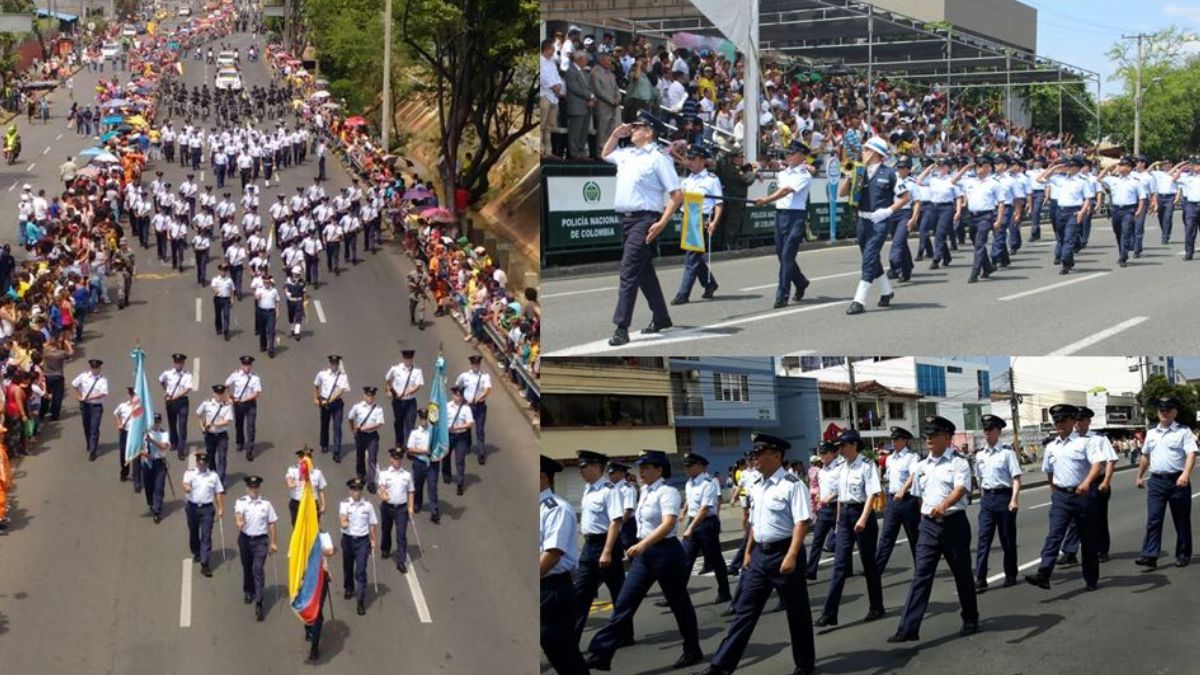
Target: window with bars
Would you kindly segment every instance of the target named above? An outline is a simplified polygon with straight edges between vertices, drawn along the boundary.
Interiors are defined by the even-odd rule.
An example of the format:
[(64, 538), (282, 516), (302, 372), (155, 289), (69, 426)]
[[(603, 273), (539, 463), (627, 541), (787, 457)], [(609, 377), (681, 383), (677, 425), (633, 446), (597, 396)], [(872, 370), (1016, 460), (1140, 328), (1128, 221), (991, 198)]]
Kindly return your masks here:
[(843, 417), (843, 405), (841, 400), (831, 399), (822, 399), (821, 402), (822, 417), (830, 419), (839, 419)]
[(719, 402), (750, 402), (749, 376), (745, 374), (719, 373), (714, 373), (714, 399)]
[(888, 418), (894, 420), (903, 420), (906, 416), (906, 408), (904, 402), (888, 402)]

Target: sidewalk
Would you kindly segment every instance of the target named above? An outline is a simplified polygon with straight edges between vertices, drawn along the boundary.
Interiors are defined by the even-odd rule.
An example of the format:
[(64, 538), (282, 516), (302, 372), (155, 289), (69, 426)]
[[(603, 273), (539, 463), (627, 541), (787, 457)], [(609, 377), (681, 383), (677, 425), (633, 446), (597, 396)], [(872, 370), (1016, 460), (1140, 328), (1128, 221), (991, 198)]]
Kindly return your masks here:
[[(741, 525), (742, 513), (741, 509), (726, 503), (722, 503), (719, 517), (721, 526), (720, 535), (720, 544), (723, 551), (735, 550), (739, 546), (742, 536)], [(1048, 485), (1047, 476), (1040, 471), (1040, 463), (1036, 466), (1029, 465), (1033, 468), (1024, 469), (1032, 478), (1029, 482), (1022, 481), (1022, 490)], [(1137, 467), (1128, 464), (1128, 457), (1118, 459), (1114, 474), (1115, 475)], [(972, 501), (979, 498), (979, 492), (975, 490), (971, 494)], [(880, 513), (876, 512), (876, 517), (883, 517)]]

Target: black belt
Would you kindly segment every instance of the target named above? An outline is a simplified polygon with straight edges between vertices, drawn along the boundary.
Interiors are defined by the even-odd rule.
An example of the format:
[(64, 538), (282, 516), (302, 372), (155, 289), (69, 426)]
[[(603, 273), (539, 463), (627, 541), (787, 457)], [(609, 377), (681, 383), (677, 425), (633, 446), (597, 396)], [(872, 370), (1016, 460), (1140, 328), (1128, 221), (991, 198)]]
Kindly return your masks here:
[(783, 209), (781, 208), (776, 210), (779, 212), (785, 212), (804, 213), (807, 209)]
[(348, 533), (343, 532), (342, 535), (343, 536), (351, 539), (358, 540), (366, 538), (370, 535), (369, 534), (359, 535), (352, 535)]
[[(902, 497), (902, 501), (916, 498), (916, 496), (910, 493), (911, 494), (906, 494)], [(888, 493), (888, 498), (894, 498), (897, 493)]]
[(371, 429), (373, 430), (366, 431), (360, 430), (355, 432), (356, 434), (365, 435), (378, 435), (378, 429)]
[(1069, 206), (1059, 205), (1058, 209), (1081, 209), (1083, 205), (1071, 205)]
[(600, 542), (605, 542), (607, 537), (607, 533), (602, 534), (585, 534), (584, 536), (585, 542), (591, 543), (599, 541)]
[(768, 543), (755, 541), (755, 546), (762, 550), (765, 554), (772, 554), (789, 549), (791, 545), (791, 540), (789, 539)]
[(1177, 479), (1181, 474), (1182, 476), (1182, 471), (1178, 471), (1176, 472), (1150, 472), (1151, 477), (1160, 478), (1166, 478)]
[(1136, 207), (1136, 204), (1113, 204), (1112, 207), (1115, 208), (1132, 208)]
[(215, 505), (211, 502), (202, 504), (188, 501), (188, 505), (198, 508), (212, 507)]
[(650, 210), (635, 210), (637, 211), (618, 212), (618, 216), (627, 218), (632, 217), (637, 217), (645, 215), (661, 215), (659, 212)]
[(227, 434), (229, 430), (221, 430), (219, 431), (207, 431), (203, 432), (206, 434), (213, 435)]
[(981, 492), (986, 495), (986, 494), (1005, 493), (1005, 492), (1009, 493), (1013, 492), (1011, 487), (1002, 487), (1000, 488), (982, 489)]
[(1064, 487), (1055, 485), (1055, 488), (1060, 491), (1070, 492), (1074, 493), (1077, 489), (1079, 485), (1073, 486), (1068, 486)]
[(970, 211), (970, 215), (978, 215), (991, 214), (995, 212), (995, 208), (990, 210)]
[(1044, 188), (1042, 189), (1035, 189), (1031, 191), (1034, 193), (1044, 193), (1045, 189)]
[(931, 515), (923, 514), (922, 518), (929, 521), (941, 523), (950, 518), (961, 516), (965, 517), (965, 510), (963, 510), (947, 513), (940, 519), (936, 518)]
[(245, 537), (252, 540), (256, 540), (269, 537), (266, 533), (259, 535), (250, 535), (243, 532), (239, 533)]
[(948, 202), (932, 202), (933, 205), (940, 206), (947, 206), (952, 205), (954, 204), (953, 200)]

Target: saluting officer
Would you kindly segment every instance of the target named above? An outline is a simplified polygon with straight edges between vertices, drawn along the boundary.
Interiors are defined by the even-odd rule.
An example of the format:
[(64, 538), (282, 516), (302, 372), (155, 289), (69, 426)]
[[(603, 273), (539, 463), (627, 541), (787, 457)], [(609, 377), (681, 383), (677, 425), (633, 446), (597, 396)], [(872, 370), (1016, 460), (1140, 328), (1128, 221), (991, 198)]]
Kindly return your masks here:
[(628, 479), (629, 466), (621, 462), (610, 461), (607, 468), (609, 480), (614, 486), (620, 496), (623, 510), (623, 517), (618, 537), (618, 550), (624, 551), (637, 542), (635, 512), (638, 501), (639, 492), (637, 486)]
[(431, 519), (434, 524), (440, 523), (440, 508), (437, 489), (440, 460), (432, 460), (431, 455), (431, 442), (427, 408), (418, 409), (416, 416), (417, 425), (409, 434), (405, 447), (413, 461), (412, 465), (415, 485), (415, 510), (420, 511), (423, 507), (426, 487), (428, 487)]
[(227, 390), (225, 384), (212, 385), (214, 395), (199, 406), (196, 412), (204, 436), (205, 450), (215, 463), (217, 474), (223, 482), (226, 475), (229, 425), (233, 423), (233, 411), (226, 394)]
[[(1090, 445), (1098, 445), (1105, 456), (1105, 465), (1101, 477), (1093, 483), (1092, 494), (1094, 501), (1094, 517), (1096, 541), (1099, 562), (1107, 562), (1110, 557), (1110, 535), (1108, 525), (1108, 504), (1111, 493), (1111, 482), (1117, 459), (1116, 452), (1107, 437), (1091, 430), (1090, 425), (1095, 412), (1086, 407), (1079, 407), (1080, 415), (1076, 422), (1076, 433), (1085, 438)], [(1080, 540), (1078, 528), (1073, 521), (1069, 524), (1062, 547), (1063, 555), (1058, 559), (1058, 564), (1076, 563)]]
[(155, 525), (161, 521), (162, 506), (167, 468), (165, 454), (170, 448), (168, 432), (161, 426), (162, 416), (156, 412), (151, 429), (147, 432), (146, 443), (138, 460), (142, 464), (141, 470), (146, 500)]
[[(291, 464), (285, 473), (285, 484), (289, 494), (289, 510), (292, 525), (294, 525), (297, 517), (299, 502), (303, 493), (303, 483), (300, 479), (299, 468), (298, 464)], [(325, 491), (328, 485), (322, 471), (313, 463), (309, 472), (309, 479), (314, 491), (314, 497), (316, 501), (318, 517), (322, 515), (326, 507)], [(300, 458), (307, 457), (312, 458), (312, 449), (306, 446), (295, 451), (295, 455)]]
[(389, 368), (384, 377), (393, 413), (393, 425), (397, 447), (404, 447), (407, 440), (416, 423), (417, 409), (417, 393), (424, 384), (422, 369), (413, 365), (414, 350), (406, 349), (401, 352), (402, 362)]
[(715, 605), (731, 601), (726, 564), (722, 554), (719, 540), (720, 526), (718, 514), (719, 488), (707, 470), (710, 460), (696, 453), (687, 453), (683, 459), (683, 464), (689, 479), (685, 486), (686, 500), (681, 518), (691, 517), (682, 535), (687, 569), (691, 569), (698, 555), (703, 554), (706, 568), (711, 568), (715, 574), (718, 591)]
[(73, 394), (80, 404), (81, 419), (89, 461), (96, 461), (99, 435), (103, 412), (103, 403), (108, 393), (108, 382), (106, 377), (101, 374), (102, 359), (89, 359), (88, 364), (90, 369), (79, 374), (72, 381)]
[[(988, 155), (977, 157), (973, 164), (962, 166), (951, 181), (962, 189), (966, 208), (969, 215), (974, 251), (974, 260), (968, 283), (975, 283), (980, 278), (988, 278), (994, 270), (994, 262), (989, 255), (987, 246), (989, 233), (995, 229), (998, 238), (1003, 237), (1004, 200), (1005, 190), (992, 173), (994, 159)], [(967, 170), (974, 167), (974, 175), (967, 175)], [(998, 246), (994, 252), (1001, 252)]]
[(939, 560), (944, 557), (953, 575), (961, 611), (962, 626), (959, 634), (964, 637), (978, 632), (978, 612), (975, 589), (971, 577), (970, 546), (970, 524), (966, 514), (966, 497), (971, 485), (970, 468), (967, 461), (949, 450), (956, 427), (951, 421), (939, 416), (925, 417), (923, 430), (929, 455), (917, 465), (914, 486), (921, 498), (921, 520), (913, 578), (896, 633), (886, 640), (891, 643), (919, 640), (919, 630), (925, 614)]
[(379, 443), (379, 430), (384, 422), (383, 409), (375, 402), (376, 386), (363, 386), (363, 399), (351, 407), (348, 416), (350, 427), (354, 434), (356, 454), (356, 471), (357, 475), (366, 477), (368, 491), (373, 494), (377, 493), (378, 471), (377, 459)]
[(259, 495), (259, 489), (263, 480), (260, 476), (251, 475), (244, 478), (249, 493), (235, 501), (235, 520), (239, 529), (238, 544), (243, 573), (244, 603), (255, 603), (255, 614), (257, 621), (263, 621), (264, 566), (267, 556), (277, 551), (276, 530), (277, 515), (271, 503)]
[[(470, 444), (471, 428), (474, 423), (473, 414), (470, 407), (465, 403), (464, 388), (458, 385), (451, 386), (452, 399), (446, 406), (444, 413), (448, 422), (450, 449), (453, 453), (453, 479), (456, 484), (456, 495), (462, 495), (464, 491), (466, 457)], [(452, 479), (451, 462), (446, 457), (442, 462), (442, 474), (444, 483), (450, 483)]]
[(834, 568), (823, 611), (815, 623), (819, 627), (838, 625), (838, 610), (855, 543), (858, 545), (868, 590), (869, 610), (864, 620), (868, 622), (881, 618), (885, 613), (880, 575), (876, 562), (876, 544), (878, 540), (878, 527), (873, 516), (873, 499), (881, 490), (877, 467), (873, 461), (860, 455), (864, 442), (857, 430), (850, 429), (842, 432), (835, 441), (845, 462), (838, 470), (834, 490), (838, 504), (838, 514)]
[[(574, 620), (576, 643), (581, 638), (593, 602), (597, 597), (599, 586), (604, 582), (614, 603), (619, 596), (625, 576), (618, 538), (624, 514), (621, 494), (603, 474), (608, 456), (589, 450), (578, 450), (580, 476), (586, 483), (580, 505), (580, 526), (584, 544), (579, 557), (579, 563), (574, 575), (574, 583), (578, 601), (578, 613)], [(631, 620), (624, 624), (625, 633), (620, 640), (621, 644), (633, 644), (633, 625)], [(612, 554), (617, 551), (616, 560)]]
[[(698, 224), (709, 237), (710, 249), (713, 234), (723, 213), (722, 186), (720, 180), (706, 169), (706, 161), (711, 157), (706, 149), (695, 146), (688, 146), (684, 164), (689, 171), (689, 175), (683, 179), (681, 185), (684, 192), (693, 192), (715, 197), (703, 199), (701, 208), (702, 222)], [(704, 289), (703, 298), (712, 298), (719, 285), (705, 261), (705, 252), (690, 250), (686, 252), (682, 280), (678, 291), (671, 301), (672, 305), (687, 304), (693, 285), (699, 278)]]
[(339, 515), (342, 532), (344, 599), (350, 599), (357, 595), (357, 614), (365, 615), (365, 597), (367, 586), (367, 572), (368, 556), (372, 555), (375, 546), (378, 521), (373, 505), (362, 498), (363, 481), (356, 477), (346, 481), (351, 495), (342, 501), (339, 507)]
[(208, 578), (212, 576), (209, 564), (212, 542), (211, 538), (214, 519), (223, 517), (223, 482), (217, 474), (208, 468), (208, 453), (202, 451), (195, 453), (196, 468), (185, 471), (181, 482), (187, 501), (185, 512), (189, 534), (189, 545), (194, 561), (201, 563), (201, 573)]
[(1009, 587), (1017, 584), (1017, 517), (1022, 470), (1015, 452), (1010, 444), (999, 442), (1000, 430), (1006, 427), (1005, 419), (987, 413), (981, 417), (985, 435), (985, 444), (975, 454), (975, 471), (981, 493), (975, 568), (976, 592), (986, 592), (988, 559), (994, 534), (998, 528), (1003, 555), (1004, 586)]
[(771, 194), (755, 200), (755, 206), (761, 206), (775, 202), (776, 208), (774, 243), (776, 256), (779, 264), (778, 277), (774, 307), (780, 308), (788, 305), (789, 291), (795, 289), (793, 299), (797, 302), (801, 301), (810, 282), (804, 275), (796, 262), (796, 256), (805, 237), (807, 204), (813, 177), (813, 167), (806, 157), (810, 147), (797, 138), (785, 150), (785, 168), (778, 172), (776, 179), (780, 187)]
[(187, 358), (186, 354), (176, 353), (171, 356), (174, 366), (161, 374), (158, 379), (165, 392), (165, 401), (171, 445), (175, 450), (180, 461), (185, 459), (186, 453), (188, 415), (190, 408), (188, 396), (193, 389), (192, 373), (184, 369)]
[[(1118, 265), (1126, 268), (1129, 254), (1134, 247), (1134, 222), (1144, 212), (1148, 199), (1145, 184), (1132, 177), (1130, 173), (1133, 165), (1133, 158), (1126, 156), (1121, 158), (1115, 167), (1116, 175), (1110, 175), (1114, 167), (1105, 168), (1099, 175), (1099, 180), (1108, 190), (1111, 201), (1110, 215), (1113, 229), (1118, 245)], [(1168, 236), (1169, 230), (1163, 234), (1164, 239)]]
[(671, 472), (670, 462), (665, 452), (645, 449), (636, 462), (644, 485), (637, 509), (639, 542), (625, 551), (632, 562), (608, 623), (593, 636), (588, 649), (587, 665), (598, 670), (610, 670), (613, 655), (620, 646), (637, 609), (652, 585), (657, 582), (667, 599), (683, 641), (683, 652), (674, 664), (673, 668), (682, 668), (699, 662), (703, 659), (695, 610), (686, 589), (686, 582), (690, 571), (687, 567), (682, 546), (676, 536), (676, 527), (681, 505), (679, 491), (665, 483)]
[(344, 409), (344, 401), (342, 397), (349, 389), (348, 377), (341, 367), (342, 357), (338, 355), (328, 355), (329, 367), (318, 372), (314, 380), (313, 387), (314, 404), (320, 409), (320, 447), (323, 454), (330, 452), (331, 436), (331, 426), (332, 430), (333, 460), (340, 464), (342, 441), (342, 417)]
[(838, 449), (832, 442), (823, 441), (819, 449), (819, 457), (822, 464), (817, 476), (818, 486), (818, 505), (813, 532), (813, 542), (808, 554), (806, 576), (808, 580), (816, 580), (819, 562), (827, 539), (835, 530), (837, 509), (836, 502), (836, 484), (838, 475), (836, 469), (840, 468), (840, 460), (837, 456)]
[(239, 368), (229, 375), (224, 383), (232, 396), (237, 451), (241, 452), (247, 448), (247, 461), (253, 461), (256, 434), (257, 400), (262, 391), (261, 378), (252, 369), (255, 358), (249, 355), (242, 355), (239, 359)]
[(560, 675), (585, 675), (590, 672), (580, 652), (574, 629), (578, 604), (571, 573), (575, 568), (578, 558), (577, 526), (574, 512), (568, 501), (553, 493), (553, 475), (563, 470), (561, 463), (541, 454), (539, 478), (539, 565), (540, 587), (540, 646), (551, 666)]
[(757, 434), (752, 452), (757, 453), (759, 469), (764, 477), (751, 488), (751, 525), (734, 618), (705, 675), (726, 675), (736, 670), (772, 589), (780, 593), (787, 613), (789, 637), (796, 674), (807, 675), (815, 670), (815, 647), (809, 599), (802, 566), (804, 562), (804, 540), (811, 517), (810, 500), (807, 488), (798, 477), (785, 471), (782, 465), (784, 453), (791, 447), (788, 442), (770, 435)]
[[(887, 487), (885, 498), (885, 511), (876, 554), (876, 564), (881, 576), (885, 571), (901, 528), (904, 530), (914, 561), (916, 557), (916, 544), (919, 534), (920, 511), (918, 499), (912, 488), (915, 469), (922, 457), (909, 446), (914, 435), (903, 427), (894, 426), (890, 428), (893, 450), (886, 463)], [(813, 548), (820, 552), (815, 543)]]
[(388, 451), (391, 464), (380, 472), (379, 484), (381, 504), (382, 534), (381, 556), (385, 559), (392, 557), (392, 529), (394, 524), (396, 540), (396, 552), (394, 558), (396, 569), (402, 573), (406, 573), (407, 545), (407, 524), (414, 514), (414, 484), (412, 474), (401, 465), (405, 450), (399, 448), (392, 448)]
[(1091, 485), (1100, 479), (1105, 458), (1103, 450), (1090, 444), (1074, 432), (1075, 422), (1079, 415), (1077, 407), (1066, 404), (1058, 404), (1050, 408), (1057, 435), (1046, 445), (1042, 469), (1051, 479), (1051, 504), (1049, 518), (1049, 529), (1036, 575), (1025, 575), (1026, 582), (1044, 589), (1050, 589), (1050, 580), (1069, 521), (1075, 520), (1080, 530), (1082, 554), (1082, 570), (1087, 590), (1096, 590), (1099, 574), (1094, 523), (1094, 499), (1091, 492)]
[[(642, 332), (655, 333), (672, 326), (667, 304), (653, 265), (653, 244), (682, 202), (680, 180), (670, 159), (657, 148), (657, 129), (647, 117), (639, 117), (635, 122), (618, 126), (607, 140), (600, 154), (602, 159), (617, 166), (614, 208), (620, 218), (623, 251), (617, 304), (612, 318), (616, 328), (608, 343), (614, 347), (629, 343), (628, 327), (631, 322), (639, 288), (645, 296), (652, 313), (652, 321)], [(630, 138), (632, 147), (617, 148), (621, 138)]]
[[(1086, 195), (1088, 187), (1085, 179), (1078, 175), (1085, 162), (1081, 157), (1073, 157), (1053, 164), (1042, 173), (1039, 179), (1050, 183), (1053, 197), (1057, 205), (1056, 214), (1057, 221), (1054, 225), (1056, 237), (1054, 263), (1063, 265), (1060, 274), (1068, 274), (1074, 263), (1075, 243), (1090, 201)], [(1134, 257), (1138, 258), (1141, 254), (1140, 224), (1135, 223)], [(1138, 223), (1144, 221), (1144, 214)]]
[[(1178, 568), (1189, 565), (1192, 553), (1190, 474), (1195, 464), (1197, 445), (1192, 430), (1175, 421), (1182, 404), (1178, 398), (1171, 396), (1156, 400), (1160, 424), (1148, 429), (1139, 462), (1136, 484), (1139, 489), (1147, 488), (1147, 518), (1146, 533), (1140, 556), (1135, 560), (1135, 564), (1152, 568), (1156, 566), (1161, 546), (1162, 531), (1165, 512), (1169, 505), (1176, 534), (1175, 563)], [(1147, 470), (1150, 475), (1149, 481), (1144, 480)]]
[(456, 384), (463, 389), (464, 400), (469, 403), (474, 423), (475, 438), (478, 448), (476, 452), (477, 459), (480, 465), (484, 465), (486, 461), (486, 430), (487, 404), (486, 400), (492, 389), (492, 381), (489, 374), (482, 371), (481, 366), (482, 356), (478, 355), (469, 355), (470, 368), (457, 377)]

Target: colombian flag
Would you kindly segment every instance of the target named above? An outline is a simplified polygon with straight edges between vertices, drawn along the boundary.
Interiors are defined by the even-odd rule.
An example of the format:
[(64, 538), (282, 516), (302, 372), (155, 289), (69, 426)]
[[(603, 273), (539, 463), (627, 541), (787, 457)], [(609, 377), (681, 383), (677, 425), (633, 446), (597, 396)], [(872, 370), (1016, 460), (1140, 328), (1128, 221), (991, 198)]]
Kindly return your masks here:
[(685, 192), (682, 207), (683, 218), (680, 248), (685, 251), (704, 252), (705, 248), (703, 209), (704, 197), (703, 193)]
[(296, 521), (289, 546), (289, 593), (292, 608), (303, 623), (310, 626), (314, 623), (320, 610), (326, 581), (322, 568), (322, 555), (320, 543), (316, 501), (310, 477), (312, 466), (311, 457), (302, 457), (299, 463), (299, 473), (303, 491), (299, 503)]

